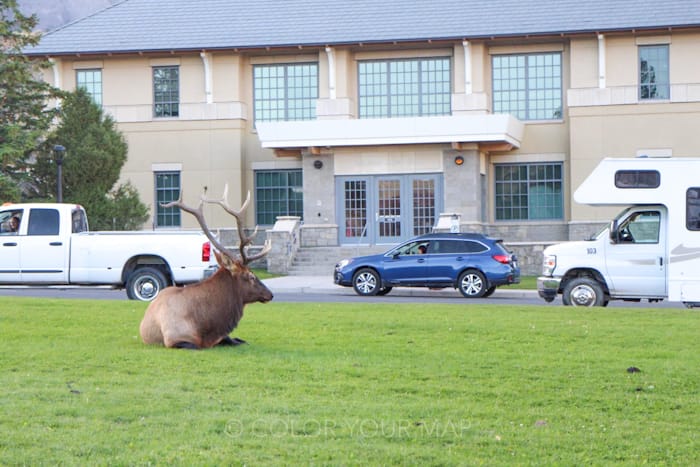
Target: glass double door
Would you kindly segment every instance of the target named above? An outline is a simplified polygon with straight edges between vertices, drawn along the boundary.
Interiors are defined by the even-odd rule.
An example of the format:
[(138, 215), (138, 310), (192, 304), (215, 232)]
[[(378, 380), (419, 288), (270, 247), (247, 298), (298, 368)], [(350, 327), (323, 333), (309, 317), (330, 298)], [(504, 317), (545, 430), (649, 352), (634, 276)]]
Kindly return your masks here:
[(337, 210), (340, 228), (339, 236), (341, 244), (385, 244), (396, 243), (414, 236), (430, 232), (435, 224), (442, 205), (442, 177), (438, 174), (417, 175), (348, 176), (336, 178), (336, 192), (339, 196)]

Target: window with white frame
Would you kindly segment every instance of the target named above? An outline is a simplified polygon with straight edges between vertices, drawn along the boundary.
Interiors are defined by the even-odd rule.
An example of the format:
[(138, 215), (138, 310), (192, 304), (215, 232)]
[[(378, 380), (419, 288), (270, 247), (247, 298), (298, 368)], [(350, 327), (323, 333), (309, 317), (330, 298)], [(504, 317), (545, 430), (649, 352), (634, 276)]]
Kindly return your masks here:
[(153, 68), (153, 85), (154, 107), (154, 117), (160, 118), (165, 117), (179, 117), (179, 66), (159, 66)]
[(533, 53), (535, 54), (493, 55), (492, 61), (493, 113), (509, 113), (521, 120), (556, 120), (562, 118), (562, 66), (560, 53)]
[(451, 60), (446, 58), (433, 58), (360, 61), (358, 67), (359, 118), (383, 118), (440, 115), (451, 115)]
[(669, 54), (669, 45), (645, 45), (639, 47), (639, 83), (640, 81), (639, 96), (640, 100), (652, 100), (657, 99), (664, 100), (670, 98)]
[(156, 208), (155, 219), (155, 227), (177, 227), (181, 226), (180, 208), (174, 207), (166, 208), (160, 205), (179, 200), (181, 185), (179, 171), (164, 171), (162, 172), (155, 172), (155, 204)]
[(495, 218), (500, 221), (527, 220), (563, 219), (563, 192), (562, 163), (557, 162), (553, 163), (533, 163), (499, 164), (495, 165)]
[(95, 103), (100, 106), (102, 105), (102, 69), (85, 69), (83, 70), (76, 70), (76, 87), (85, 89)]
[(316, 118), (316, 105), (318, 97), (318, 63), (295, 63), (289, 64), (255, 65), (253, 69), (254, 105), (255, 121), (282, 121), (311, 120)]
[(261, 170), (255, 172), (256, 223), (260, 225), (273, 225), (278, 216), (303, 216), (302, 170), (298, 169), (292, 170)]

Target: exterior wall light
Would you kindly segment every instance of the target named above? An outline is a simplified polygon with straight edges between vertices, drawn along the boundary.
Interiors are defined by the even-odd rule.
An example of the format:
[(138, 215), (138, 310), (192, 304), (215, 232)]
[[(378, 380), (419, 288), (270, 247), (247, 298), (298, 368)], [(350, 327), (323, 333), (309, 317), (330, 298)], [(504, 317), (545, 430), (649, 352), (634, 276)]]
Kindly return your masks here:
[(460, 166), (464, 164), (464, 158), (461, 156), (456, 156), (454, 160), (455, 165)]
[(320, 160), (315, 160), (313, 164), (314, 168), (319, 169), (321, 169), (323, 166), (323, 162)]

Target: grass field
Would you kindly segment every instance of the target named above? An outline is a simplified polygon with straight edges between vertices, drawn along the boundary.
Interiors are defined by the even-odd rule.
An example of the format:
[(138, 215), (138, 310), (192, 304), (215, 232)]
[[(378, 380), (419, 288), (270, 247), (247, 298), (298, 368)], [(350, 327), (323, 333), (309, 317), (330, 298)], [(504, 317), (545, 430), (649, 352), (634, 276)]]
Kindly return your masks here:
[[(93, 465), (97, 464), (256, 465), (465, 465), (700, 464), (700, 359), (697, 343), (700, 314), (683, 309), (577, 309), (556, 307), (476, 305), (309, 304), (274, 303), (251, 305), (235, 334), (251, 345), (202, 351), (186, 351), (144, 346), (138, 338), (138, 326), (146, 305), (139, 302), (0, 298), (0, 414), (0, 465)], [(628, 373), (628, 367), (638, 367), (642, 372)]]

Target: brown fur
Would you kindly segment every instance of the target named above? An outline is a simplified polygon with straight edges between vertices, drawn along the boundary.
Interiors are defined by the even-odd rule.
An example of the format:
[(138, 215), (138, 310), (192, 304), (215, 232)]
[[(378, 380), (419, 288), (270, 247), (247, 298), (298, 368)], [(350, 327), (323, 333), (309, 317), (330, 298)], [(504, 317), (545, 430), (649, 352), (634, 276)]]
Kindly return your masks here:
[(271, 291), (242, 263), (215, 252), (220, 268), (213, 276), (202, 282), (188, 287), (169, 287), (163, 290), (149, 305), (140, 326), (140, 335), (145, 344), (160, 344), (169, 347), (176, 347), (185, 344), (198, 348), (209, 348), (218, 344), (227, 339), (229, 334), (238, 324), (243, 315), (243, 307), (249, 303), (270, 301), (273, 297)]

